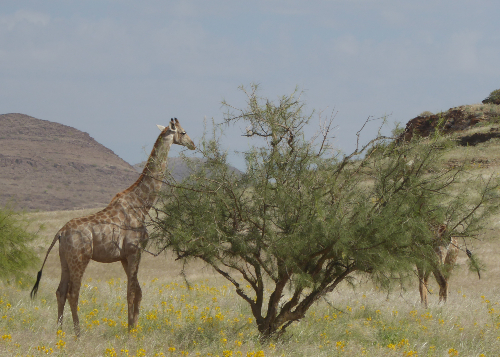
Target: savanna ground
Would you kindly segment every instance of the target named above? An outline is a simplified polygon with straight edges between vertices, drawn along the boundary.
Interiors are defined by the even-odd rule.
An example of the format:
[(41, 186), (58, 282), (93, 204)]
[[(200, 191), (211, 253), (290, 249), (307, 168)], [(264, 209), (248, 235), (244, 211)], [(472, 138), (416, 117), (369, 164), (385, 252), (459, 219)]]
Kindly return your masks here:
[[(44, 355), (77, 356), (364, 356), (498, 356), (500, 352), (500, 241), (497, 237), (500, 227), (500, 216), (494, 216), (487, 223), (483, 232), (469, 249), (473, 250), (486, 266), (479, 280), (476, 274), (468, 272), (465, 252), (460, 253), (458, 263), (450, 281), (449, 298), (447, 304), (438, 304), (437, 284), (431, 279), (430, 307), (426, 309), (420, 305), (417, 278), (405, 289), (395, 289), (388, 293), (377, 289), (363, 276), (357, 276), (352, 287), (346, 283), (311, 308), (305, 318), (291, 325), (280, 339), (261, 340), (250, 311), (228, 282), (199, 262), (192, 262), (185, 270), (186, 281), (181, 274), (182, 265), (170, 255), (155, 257), (144, 252), (139, 273), (143, 296), (138, 329), (127, 333), (126, 278), (120, 263), (106, 264), (91, 262), (85, 274), (80, 296), (79, 311), (82, 336), (75, 340), (69, 306), (66, 306), (63, 329), (56, 332), (57, 305), (55, 295), (59, 280), (60, 268), (56, 244), (48, 259), (37, 297), (31, 301), (29, 294), (33, 281), (21, 282), (21, 286), (0, 283), (0, 355), (5, 356), (40, 356)], [(56, 232), (68, 219), (92, 213), (93, 210), (79, 211), (41, 212), (29, 214), (33, 230), (43, 223), (35, 248), (42, 259)], [(458, 148), (447, 159), (452, 163), (466, 156), (488, 159), (472, 161), (469, 169), (485, 174), (496, 174), (500, 160), (500, 138), (469, 148)]]

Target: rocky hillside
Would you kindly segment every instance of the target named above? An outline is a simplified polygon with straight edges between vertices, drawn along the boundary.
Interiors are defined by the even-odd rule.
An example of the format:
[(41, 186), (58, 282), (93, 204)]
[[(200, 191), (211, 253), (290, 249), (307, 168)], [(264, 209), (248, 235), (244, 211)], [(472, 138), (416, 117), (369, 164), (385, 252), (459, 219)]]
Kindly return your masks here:
[(425, 112), (418, 116), (408, 121), (404, 130), (397, 139), (399, 141), (409, 141), (415, 135), (422, 137), (427, 137), (434, 134), (447, 135), (461, 131), (460, 145), (476, 145), (477, 143), (486, 141), (496, 137), (500, 137), (500, 132), (498, 128), (494, 128), (488, 133), (476, 133), (468, 135), (467, 130), (473, 127), (484, 125), (500, 123), (500, 105), (492, 104), (476, 104), (474, 105), (466, 105), (454, 108), (450, 108), (448, 111), (435, 114), (429, 112)]
[(105, 206), (116, 193), (132, 184), (138, 177), (137, 171), (107, 148), (97, 142), (88, 134), (68, 126), (19, 114), (0, 114), (0, 206), (9, 204), (16, 209), (37, 210), (59, 210)]

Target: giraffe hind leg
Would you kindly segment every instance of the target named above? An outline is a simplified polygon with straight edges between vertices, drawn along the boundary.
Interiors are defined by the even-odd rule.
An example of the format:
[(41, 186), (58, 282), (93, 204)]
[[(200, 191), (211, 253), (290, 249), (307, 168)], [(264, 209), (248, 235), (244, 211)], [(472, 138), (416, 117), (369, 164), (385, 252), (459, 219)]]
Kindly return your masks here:
[(68, 293), (69, 283), (69, 270), (68, 265), (63, 255), (60, 253), (61, 267), (61, 279), (58, 288), (56, 292), (56, 296), (58, 305), (58, 311), (57, 328), (60, 329), (62, 328), (63, 318), (63, 314), (66, 301)]
[(70, 278), (68, 286), (68, 291), (67, 298), (71, 309), (74, 326), (75, 333), (77, 337), (80, 335), (80, 329), (78, 313), (78, 308), (79, 292), (81, 287), (81, 283), (84, 271), (90, 260), (91, 259), (85, 259), (80, 262), (79, 269), (70, 269)]

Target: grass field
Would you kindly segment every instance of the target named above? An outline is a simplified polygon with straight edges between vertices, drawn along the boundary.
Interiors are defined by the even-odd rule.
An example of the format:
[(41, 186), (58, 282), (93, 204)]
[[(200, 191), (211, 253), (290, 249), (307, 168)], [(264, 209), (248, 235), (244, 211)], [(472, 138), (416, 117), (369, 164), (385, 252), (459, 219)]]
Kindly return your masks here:
[[(28, 297), (32, 282), (21, 282), (21, 287), (1, 284), (0, 303), (0, 355), (5, 356), (222, 356), (489, 356), (498, 356), (500, 349), (500, 291), (498, 283), (500, 275), (500, 263), (497, 259), (499, 244), (494, 238), (496, 221), (492, 220), (485, 233), (473, 248), (488, 266), (480, 280), (467, 270), (465, 253), (460, 255), (459, 263), (450, 282), (449, 302), (438, 305), (437, 285), (433, 282), (429, 308), (425, 309), (420, 305), (416, 277), (414, 285), (405, 290), (393, 291), (389, 294), (376, 290), (364, 277), (359, 277), (355, 288), (344, 285), (315, 305), (303, 320), (292, 325), (281, 339), (260, 341), (251, 312), (228, 283), (208, 268), (196, 262), (186, 269), (189, 286), (180, 274), (182, 266), (170, 256), (153, 257), (143, 253), (139, 277), (144, 293), (138, 329), (127, 333), (126, 278), (120, 263), (106, 264), (91, 262), (85, 274), (80, 299), (79, 312), (83, 334), (78, 340), (74, 336), (69, 305), (65, 311), (65, 322), (62, 331), (56, 331), (57, 305), (55, 295), (60, 273), (57, 245), (53, 250), (45, 267), (38, 296), (33, 301)], [(39, 257), (43, 257), (56, 231), (70, 218), (87, 214), (92, 211), (43, 212), (30, 214), (35, 230), (40, 223), (45, 226), (35, 244)]]
[[(358, 276), (354, 287), (344, 284), (316, 304), (301, 321), (292, 324), (280, 339), (260, 341), (254, 319), (248, 308), (228, 282), (201, 263), (194, 262), (185, 269), (188, 284), (180, 273), (183, 267), (168, 254), (156, 257), (144, 253), (139, 272), (143, 295), (138, 329), (127, 333), (126, 278), (120, 263), (106, 264), (91, 262), (86, 271), (81, 291), (79, 307), (82, 337), (75, 339), (69, 305), (66, 306), (63, 329), (56, 331), (57, 306), (55, 294), (59, 281), (60, 270), (57, 243), (49, 257), (37, 297), (31, 301), (29, 294), (37, 271), (32, 272), (33, 280), (9, 285), (0, 282), (0, 356), (221, 356), (451, 356), (500, 356), (500, 242), (497, 238), (500, 222), (500, 216), (494, 216), (486, 225), (482, 233), (469, 248), (487, 265), (479, 280), (476, 274), (468, 272), (465, 252), (460, 253), (457, 266), (450, 281), (449, 298), (447, 304), (438, 304), (437, 284), (432, 279), (428, 310), (422, 307), (419, 300), (417, 277), (411, 286), (388, 293), (377, 290), (365, 276)], [(27, 214), (32, 220), (31, 228), (36, 231), (43, 225), (34, 244), (39, 257), (43, 258), (57, 230), (71, 218), (89, 214), (92, 210), (44, 212)], [(460, 160), (464, 157), (489, 160), (472, 160), (468, 168), (486, 175), (496, 174), (500, 165), (500, 138), (471, 148), (456, 148), (445, 160)]]

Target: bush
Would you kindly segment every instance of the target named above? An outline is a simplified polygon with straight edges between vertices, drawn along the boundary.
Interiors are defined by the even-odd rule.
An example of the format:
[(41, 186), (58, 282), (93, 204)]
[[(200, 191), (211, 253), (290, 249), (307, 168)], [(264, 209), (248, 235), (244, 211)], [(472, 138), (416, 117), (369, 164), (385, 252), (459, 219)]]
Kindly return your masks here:
[(27, 277), (24, 273), (25, 270), (38, 264), (38, 258), (33, 250), (28, 244), (35, 239), (36, 235), (27, 231), (28, 222), (18, 213), (8, 208), (0, 209), (0, 280), (4, 280), (8, 281), (13, 278), (17, 281), (21, 278)]
[(499, 89), (492, 91), (488, 97), (481, 102), (484, 104), (493, 104), (500, 105), (500, 89)]

